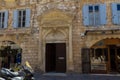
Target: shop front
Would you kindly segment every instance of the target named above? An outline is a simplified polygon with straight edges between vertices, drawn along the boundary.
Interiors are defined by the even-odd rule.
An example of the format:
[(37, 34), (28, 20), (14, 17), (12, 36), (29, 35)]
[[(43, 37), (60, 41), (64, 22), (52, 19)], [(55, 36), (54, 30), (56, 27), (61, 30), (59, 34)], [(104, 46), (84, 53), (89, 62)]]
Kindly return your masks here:
[(84, 59), (84, 56), (83, 58), (84, 61), (82, 61), (84, 66), (86, 61), (87, 62), (86, 65), (88, 65), (89, 68), (86, 72), (84, 67), (83, 69), (83, 72), (100, 73), (119, 73), (120, 71), (120, 39), (105, 39), (103, 40), (102, 40), (93, 45), (91, 48), (87, 49), (83, 49), (82, 52), (82, 53), (86, 52), (88, 54), (84, 54), (85, 57), (86, 55), (88, 56)]
[(21, 56), (22, 50), (18, 45), (11, 41), (1, 41), (0, 44), (1, 42), (0, 49), (0, 68), (4, 67), (5, 68), (9, 68), (14, 67), (18, 62), (20, 65), (21, 61)]

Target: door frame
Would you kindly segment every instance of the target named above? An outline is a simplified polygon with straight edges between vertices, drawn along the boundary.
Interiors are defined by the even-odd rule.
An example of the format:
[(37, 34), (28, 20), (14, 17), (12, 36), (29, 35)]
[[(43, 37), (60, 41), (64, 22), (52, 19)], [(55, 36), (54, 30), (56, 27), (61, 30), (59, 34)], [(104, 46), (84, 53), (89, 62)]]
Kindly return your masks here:
[[(40, 40), (39, 45), (38, 48), (39, 46), (39, 51), (38, 55), (40, 56), (38, 56), (39, 66), (40, 70), (44, 72), (45, 73), (46, 72), (45, 69), (45, 56), (46, 50), (45, 52), (46, 48), (46, 43), (66, 43), (66, 72), (73, 72), (74, 70), (73, 57), (72, 42), (72, 26), (67, 26), (69, 27), (60, 27), (59, 30), (56, 26), (54, 31), (54, 26), (53, 29), (49, 28), (48, 29), (44, 28), (46, 29), (43, 28), (41, 34), (40, 32), (41, 37)], [(55, 31), (60, 33), (57, 33), (59, 34), (54, 33)], [(58, 36), (61, 35), (61, 38)], [(55, 36), (52, 35), (53, 33), (54, 35)], [(58, 37), (60, 38), (57, 38)]]
[[(56, 65), (52, 65), (52, 66), (54, 66), (54, 69), (53, 70), (54, 70), (54, 72), (57, 72), (57, 73), (65, 73), (66, 72), (66, 43), (46, 43), (46, 49), (51, 49), (52, 48), (52, 52), (54, 52), (53, 56), (54, 55), (54, 61), (52, 61), (52, 64), (54, 62), (56, 63)], [(46, 50), (46, 53), (45, 53), (45, 60), (47, 60), (47, 61), (45, 61), (45, 70), (46, 70), (46, 72), (50, 72), (51, 71), (52, 72), (52, 69), (49, 71), (49, 67), (51, 67), (49, 65), (51, 65), (51, 64), (50, 64), (51, 62), (49, 62), (49, 58), (51, 59), (52, 58), (52, 56), (50, 56), (51, 55), (51, 52), (50, 53)], [(60, 62), (61, 63), (61, 61), (57, 58), (60, 57), (60, 55), (63, 56), (65, 58), (64, 61), (62, 60), (62, 62), (63, 64), (61, 66), (64, 65), (64, 67), (63, 68), (61, 68), (59, 66), (56, 66), (60, 64), (58, 62)], [(63, 54), (61, 54), (60, 46), (61, 48), (64, 48)], [(53, 50), (53, 48), (56, 48), (56, 50), (55, 49)], [(50, 46), (50, 47), (47, 47), (47, 46)], [(48, 60), (47, 57), (49, 57)], [(58, 46), (59, 46), (59, 49)], [(52, 45), (54, 45), (52, 46)], [(63, 69), (63, 68), (65, 68)], [(49, 53), (49, 54), (48, 53)], [(58, 56), (59, 55), (59, 56)], [(51, 58), (50, 57), (51, 57)], [(48, 71), (47, 70), (48, 70)]]
[(48, 41), (44, 43), (43, 46), (43, 54), (44, 52), (43, 56), (42, 61), (43, 59), (42, 63), (43, 61), (43, 70), (45, 74), (46, 72), (46, 44), (49, 43), (65, 43), (66, 45), (66, 72), (65, 72), (66, 74), (69, 68), (69, 63), (68, 63), (70, 55), (69, 54), (69, 46), (67, 42), (68, 41), (53, 41), (55, 42), (51, 41)]

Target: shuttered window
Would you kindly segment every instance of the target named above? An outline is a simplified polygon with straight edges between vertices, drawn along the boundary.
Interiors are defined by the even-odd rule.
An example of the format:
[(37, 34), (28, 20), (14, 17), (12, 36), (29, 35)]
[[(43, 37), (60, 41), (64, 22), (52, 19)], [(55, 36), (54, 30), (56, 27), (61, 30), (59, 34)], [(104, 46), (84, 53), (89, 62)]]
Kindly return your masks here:
[(25, 24), (26, 12), (25, 10), (21, 10), (19, 11), (18, 12), (18, 27), (25, 27)]
[(0, 28), (7, 28), (8, 20), (8, 11), (0, 11)]
[(100, 25), (100, 19), (99, 10), (99, 6), (97, 5), (95, 6), (89, 6), (89, 25), (91, 26), (95, 26)]
[(120, 25), (120, 4), (116, 3), (112, 3), (112, 20), (113, 24)]
[(14, 10), (14, 17), (13, 20), (14, 18), (13, 23), (13, 27), (16, 28), (30, 27), (30, 9), (24, 9), (20, 10)]
[(106, 5), (104, 4), (101, 4), (97, 5), (84, 5), (83, 8), (83, 22), (85, 26), (96, 26), (94, 27), (101, 25), (105, 25), (106, 23)]

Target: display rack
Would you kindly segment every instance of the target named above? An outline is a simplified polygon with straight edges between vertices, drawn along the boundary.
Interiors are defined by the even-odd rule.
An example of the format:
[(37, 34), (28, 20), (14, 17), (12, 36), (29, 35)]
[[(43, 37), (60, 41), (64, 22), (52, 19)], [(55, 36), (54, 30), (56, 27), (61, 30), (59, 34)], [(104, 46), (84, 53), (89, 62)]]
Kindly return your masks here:
[(107, 73), (107, 63), (92, 63), (91, 66), (91, 72), (94, 73)]

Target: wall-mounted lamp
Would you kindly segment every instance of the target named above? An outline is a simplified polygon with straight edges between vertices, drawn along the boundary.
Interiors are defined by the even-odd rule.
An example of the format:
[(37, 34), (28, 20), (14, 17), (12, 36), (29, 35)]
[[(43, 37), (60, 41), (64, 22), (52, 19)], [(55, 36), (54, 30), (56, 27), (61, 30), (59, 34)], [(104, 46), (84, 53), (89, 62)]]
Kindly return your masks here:
[(82, 37), (86, 35), (84, 33), (80, 33), (81, 38)]
[(85, 33), (83, 31), (81, 34), (80, 32), (80, 36), (83, 40), (85, 36)]

